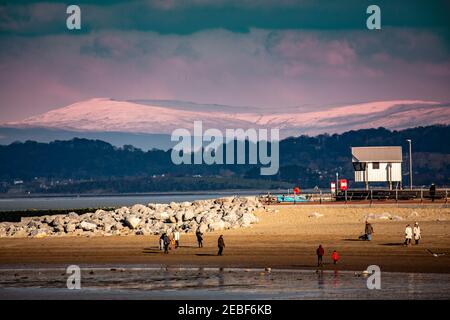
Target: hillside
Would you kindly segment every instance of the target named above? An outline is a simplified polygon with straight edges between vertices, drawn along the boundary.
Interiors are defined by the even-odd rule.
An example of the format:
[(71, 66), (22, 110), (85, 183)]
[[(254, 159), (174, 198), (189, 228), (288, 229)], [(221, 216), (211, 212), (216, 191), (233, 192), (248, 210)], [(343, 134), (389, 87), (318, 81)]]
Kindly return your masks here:
[[(408, 159), (406, 139), (413, 139), (414, 181), (416, 185), (429, 185), (432, 181), (440, 186), (450, 185), (450, 145), (445, 141), (450, 141), (450, 126), (429, 126), (396, 131), (392, 131), (382, 128), (351, 131), (342, 134), (294, 137), (280, 141), (280, 170), (276, 176), (260, 176), (258, 165), (175, 165), (171, 162), (170, 151), (151, 150), (146, 152), (128, 145), (118, 148), (99, 140), (75, 139), (67, 141), (56, 141), (49, 143), (39, 143), (31, 141), (0, 146), (0, 167), (1, 193), (11, 192), (82, 193), (92, 190), (114, 192), (135, 192), (240, 188), (257, 188), (284, 187), (288, 185), (299, 185), (303, 188), (311, 188), (317, 186), (327, 188), (337, 172), (351, 181), (353, 177), (350, 150), (352, 146), (403, 145), (404, 163), (404, 184), (408, 183), (407, 163)], [(23, 184), (19, 183), (13, 184), (13, 180), (24, 180)]]
[(418, 125), (450, 124), (450, 109), (448, 104), (433, 101), (407, 100), (378, 101), (313, 109), (301, 107), (277, 107), (275, 112), (257, 108), (207, 105), (176, 101), (122, 101), (105, 98), (96, 98), (79, 102), (19, 121), (2, 124), (10, 127), (19, 128), (40, 128), (86, 132), (114, 132), (148, 134), (171, 134), (175, 129), (182, 128), (192, 129), (194, 121), (201, 119), (205, 128), (216, 128), (222, 130), (229, 128), (280, 128), (281, 137), (295, 136), (301, 134), (313, 135), (325, 132), (334, 133), (341, 133), (345, 131), (383, 126), (390, 129), (402, 129)]

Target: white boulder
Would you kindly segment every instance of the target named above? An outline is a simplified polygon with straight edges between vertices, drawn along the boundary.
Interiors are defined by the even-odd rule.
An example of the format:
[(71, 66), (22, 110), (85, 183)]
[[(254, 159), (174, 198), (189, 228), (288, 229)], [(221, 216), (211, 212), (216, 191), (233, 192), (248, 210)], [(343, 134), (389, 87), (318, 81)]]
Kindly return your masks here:
[(96, 230), (97, 226), (95, 223), (84, 221), (83, 220), (80, 224), (81, 229), (83, 229), (85, 231), (92, 231)]
[(126, 225), (132, 229), (136, 229), (140, 222), (142, 220), (134, 215), (129, 215), (125, 220)]

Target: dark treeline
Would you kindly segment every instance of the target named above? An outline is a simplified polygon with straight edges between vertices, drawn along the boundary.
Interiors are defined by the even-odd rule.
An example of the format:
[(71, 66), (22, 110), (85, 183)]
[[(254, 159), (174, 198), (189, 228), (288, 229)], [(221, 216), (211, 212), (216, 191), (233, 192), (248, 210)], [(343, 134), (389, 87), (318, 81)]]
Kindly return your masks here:
[[(100, 140), (75, 139), (68, 141), (56, 141), (49, 143), (41, 143), (30, 141), (0, 147), (0, 179), (3, 183), (0, 191), (5, 192), (9, 189), (5, 182), (20, 179), (26, 182), (36, 181), (36, 178), (47, 180), (70, 180), (79, 181), (66, 186), (52, 186), (46, 191), (63, 192), (80, 192), (90, 189), (103, 190), (108, 183), (113, 191), (132, 192), (158, 191), (158, 186), (166, 191), (181, 190), (172, 179), (184, 177), (183, 183), (191, 190), (233, 187), (253, 187), (258, 179), (275, 182), (286, 182), (308, 188), (316, 186), (327, 187), (337, 171), (341, 176), (353, 180), (350, 146), (361, 146), (401, 145), (403, 147), (405, 183), (407, 182), (407, 139), (413, 139), (413, 149), (415, 184), (420, 185), (428, 185), (431, 181), (441, 185), (450, 185), (450, 126), (429, 126), (396, 131), (391, 131), (383, 128), (352, 131), (341, 134), (324, 134), (313, 137), (303, 136), (285, 139), (280, 142), (280, 170), (276, 176), (260, 176), (259, 165), (174, 165), (171, 160), (171, 151), (152, 150), (144, 152), (131, 146), (118, 148)], [(193, 180), (199, 176), (219, 179), (228, 178), (220, 182), (204, 181), (200, 184)], [(165, 178), (152, 182), (147, 178)], [(275, 183), (271, 186), (283, 185)]]

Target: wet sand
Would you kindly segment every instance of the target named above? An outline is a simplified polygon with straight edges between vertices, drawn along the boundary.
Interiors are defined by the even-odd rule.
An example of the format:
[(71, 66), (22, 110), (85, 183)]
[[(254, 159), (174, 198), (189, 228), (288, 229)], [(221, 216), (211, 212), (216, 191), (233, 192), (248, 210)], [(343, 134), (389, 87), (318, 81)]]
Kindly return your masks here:
[[(371, 264), (379, 265), (383, 271), (404, 272), (450, 273), (450, 209), (438, 207), (416, 208), (400, 208), (389, 206), (380, 208), (313, 206), (273, 206), (278, 212), (258, 212), (259, 223), (249, 228), (229, 230), (205, 234), (204, 248), (198, 248), (194, 234), (181, 234), (181, 247), (165, 255), (158, 248), (158, 236), (94, 237), (56, 237), (39, 239), (19, 238), (0, 238), (0, 268), (15, 266), (59, 265), (77, 264), (82, 265), (107, 265), (138, 264), (152, 266), (171, 266), (178, 267), (199, 266), (222, 267), (306, 269), (316, 269), (315, 248), (321, 243), (325, 249), (324, 270), (364, 270)], [(387, 220), (371, 220), (375, 230), (374, 239), (370, 242), (358, 240), (358, 236), (362, 234), (366, 213), (386, 213), (400, 217), (401, 221)], [(423, 237), (419, 246), (407, 247), (402, 246), (405, 225), (417, 221), (421, 224)], [(226, 246), (223, 256), (217, 257), (217, 238), (220, 234), (224, 235)], [(331, 252), (336, 249), (342, 257), (337, 266), (331, 263)], [(443, 256), (434, 257), (426, 249), (447, 254)], [(309, 218), (312, 213), (324, 214), (319, 218)]]

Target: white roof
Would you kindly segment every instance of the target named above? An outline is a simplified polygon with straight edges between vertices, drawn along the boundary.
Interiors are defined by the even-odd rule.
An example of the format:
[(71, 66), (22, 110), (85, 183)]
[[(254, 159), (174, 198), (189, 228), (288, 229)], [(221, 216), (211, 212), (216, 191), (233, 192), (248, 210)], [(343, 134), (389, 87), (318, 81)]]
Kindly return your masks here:
[(376, 147), (352, 147), (352, 161), (355, 162), (402, 162), (402, 146), (378, 146)]

